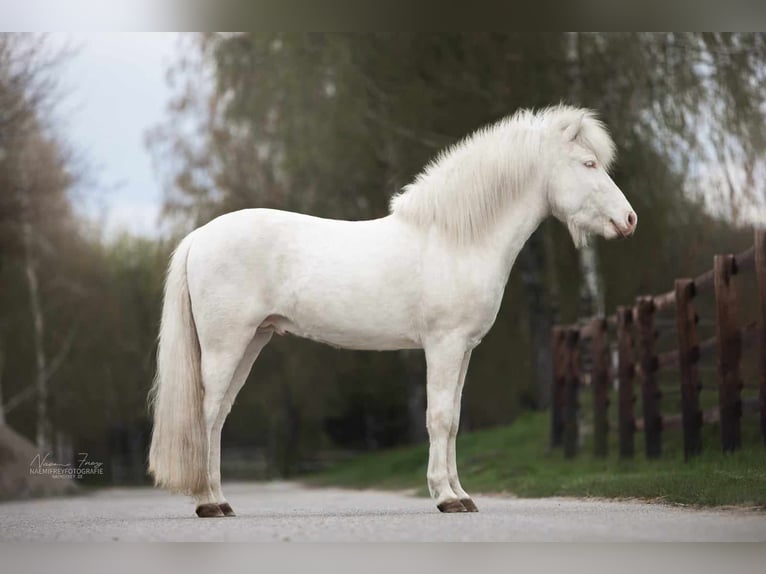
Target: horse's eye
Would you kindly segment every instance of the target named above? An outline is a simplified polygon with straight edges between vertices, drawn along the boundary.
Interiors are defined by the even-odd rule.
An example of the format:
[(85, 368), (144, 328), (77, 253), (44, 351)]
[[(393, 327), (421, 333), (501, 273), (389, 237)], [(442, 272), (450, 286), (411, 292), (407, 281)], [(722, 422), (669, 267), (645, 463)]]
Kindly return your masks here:
[(592, 160), (591, 160), (584, 162), (584, 166), (588, 168), (595, 168), (596, 166), (596, 162)]

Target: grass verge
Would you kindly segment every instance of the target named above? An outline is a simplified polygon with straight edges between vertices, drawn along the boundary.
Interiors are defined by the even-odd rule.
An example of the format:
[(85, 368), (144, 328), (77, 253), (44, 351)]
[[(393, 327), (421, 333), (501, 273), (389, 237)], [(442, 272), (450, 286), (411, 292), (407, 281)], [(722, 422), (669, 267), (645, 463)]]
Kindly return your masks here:
[[(643, 434), (636, 433), (636, 457), (632, 460), (618, 460), (616, 445), (610, 444), (610, 456), (606, 459), (594, 459), (589, 443), (584, 445), (578, 458), (566, 461), (559, 449), (552, 451), (547, 446), (549, 421), (547, 413), (526, 413), (509, 426), (467, 433), (458, 438), (458, 466), (463, 487), (471, 493), (505, 493), (523, 497), (567, 496), (587, 497), (632, 498), (696, 506), (716, 506), (733, 505), (766, 508), (766, 450), (754, 424), (743, 428), (743, 449), (733, 454), (723, 454), (720, 450), (717, 425), (708, 425), (704, 430), (704, 453), (690, 462), (683, 462), (680, 430), (665, 430), (662, 459), (648, 461), (643, 455)], [(416, 489), (423, 495), (428, 494), (425, 485), (427, 445), (409, 447), (359, 456), (306, 478), (309, 484), (357, 488)]]

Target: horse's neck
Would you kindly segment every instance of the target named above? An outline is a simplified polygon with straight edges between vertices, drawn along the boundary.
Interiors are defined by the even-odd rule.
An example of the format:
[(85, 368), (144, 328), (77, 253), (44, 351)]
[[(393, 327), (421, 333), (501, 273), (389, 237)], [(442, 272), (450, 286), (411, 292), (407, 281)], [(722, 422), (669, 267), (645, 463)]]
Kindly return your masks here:
[(516, 197), (514, 201), (507, 206), (489, 237), (490, 243), (497, 252), (503, 263), (506, 280), (521, 249), (540, 224), (549, 214), (549, 207), (541, 184), (535, 183), (527, 188)]

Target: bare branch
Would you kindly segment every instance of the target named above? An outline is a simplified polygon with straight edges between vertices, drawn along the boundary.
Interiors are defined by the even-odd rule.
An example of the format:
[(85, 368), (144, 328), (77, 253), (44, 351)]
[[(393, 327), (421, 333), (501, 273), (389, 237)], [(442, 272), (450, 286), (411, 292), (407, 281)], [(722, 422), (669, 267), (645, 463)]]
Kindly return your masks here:
[(71, 350), (73, 341), (78, 330), (79, 325), (75, 324), (70, 329), (64, 341), (55, 357), (51, 361), (45, 373), (46, 381), (49, 383), (57, 371), (66, 359)]
[(12, 397), (3, 407), (5, 415), (7, 415), (17, 407), (22, 404), (27, 400), (35, 396), (36, 388), (34, 385), (30, 385)]
[[(46, 382), (50, 383), (54, 376), (65, 360), (71, 350), (79, 325), (74, 325), (69, 331), (65, 340), (58, 352), (46, 370), (45, 377)], [(26, 401), (34, 397), (37, 390), (36, 384), (32, 384), (16, 394), (4, 404), (0, 407), (0, 412), (7, 416), (12, 411)], [(0, 360), (2, 357), (2, 351), (0, 348)], [(3, 372), (0, 369), (0, 378)]]

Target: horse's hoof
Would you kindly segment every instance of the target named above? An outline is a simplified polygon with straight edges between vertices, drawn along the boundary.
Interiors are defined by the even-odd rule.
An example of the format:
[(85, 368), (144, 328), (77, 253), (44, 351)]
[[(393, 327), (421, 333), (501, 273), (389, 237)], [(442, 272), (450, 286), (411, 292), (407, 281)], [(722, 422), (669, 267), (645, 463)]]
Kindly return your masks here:
[(479, 512), (479, 509), (471, 498), (468, 498), (464, 499), (460, 499), (460, 501), (468, 513), (469, 512)]
[(444, 513), (459, 513), (469, 511), (463, 505), (460, 500), (449, 500), (441, 503), (437, 505), (438, 510)]
[(199, 505), (196, 509), (197, 516), (201, 518), (218, 517), (225, 517), (224, 513), (217, 503), (208, 503)]
[(232, 508), (228, 502), (224, 502), (224, 503), (218, 505), (224, 516), (229, 517), (235, 517), (236, 515)]

